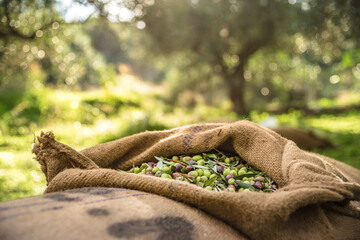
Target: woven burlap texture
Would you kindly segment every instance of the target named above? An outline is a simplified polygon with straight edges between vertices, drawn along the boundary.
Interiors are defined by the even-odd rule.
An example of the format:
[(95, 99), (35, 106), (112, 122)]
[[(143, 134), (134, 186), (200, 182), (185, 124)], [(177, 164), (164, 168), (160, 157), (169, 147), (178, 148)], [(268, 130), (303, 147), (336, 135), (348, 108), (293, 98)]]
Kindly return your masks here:
[[(245, 120), (232, 123), (196, 124), (163, 131), (149, 131), (94, 146), (79, 152), (57, 141), (51, 132), (41, 133), (33, 149), (45, 175), (48, 183), (46, 193), (84, 187), (119, 187), (139, 190), (154, 193), (183, 202), (203, 210), (232, 226), (240, 232), (254, 239), (287, 239), (292, 236), (297, 239), (352, 239), (359, 235), (360, 211), (359, 207), (360, 193), (360, 171), (337, 161), (323, 156), (303, 151), (290, 141), (270, 130)], [(207, 191), (188, 183), (149, 176), (132, 174), (116, 171), (116, 169), (128, 169), (135, 165), (154, 160), (154, 156), (167, 156), (198, 153), (210, 151), (215, 149), (235, 152), (251, 165), (265, 172), (280, 185), (280, 189), (273, 193), (244, 192), (246, 193), (216, 192)]]

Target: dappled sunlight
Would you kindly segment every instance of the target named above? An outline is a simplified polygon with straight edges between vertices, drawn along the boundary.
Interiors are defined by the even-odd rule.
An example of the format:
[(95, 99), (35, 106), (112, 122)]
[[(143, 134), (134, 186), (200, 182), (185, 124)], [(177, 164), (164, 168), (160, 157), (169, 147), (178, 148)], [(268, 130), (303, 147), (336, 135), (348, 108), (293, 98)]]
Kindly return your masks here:
[(359, 134), (360, 137), (360, 119), (358, 115), (356, 114), (349, 114), (349, 116), (322, 116), (319, 118), (309, 118), (307, 121), (315, 128), (333, 132), (343, 133), (358, 134)]
[(123, 95), (127, 96), (128, 95), (136, 93), (138, 95), (160, 93), (164, 90), (162, 86), (156, 85), (149, 82), (146, 82), (141, 80), (137, 77), (133, 75), (129, 74), (122, 74), (117, 77), (116, 84), (111, 90), (112, 91), (116, 94)]
[[(1, 151), (0, 154), (0, 189), (1, 187), (0, 201), (24, 197), (34, 195), (42, 194), (46, 185), (45, 181), (45, 177), (41, 171), (38, 163), (34, 160), (32, 160), (32, 156), (31, 151), (29, 146), (29, 151), (19, 150), (12, 146), (13, 152)], [(28, 142), (23, 140), (17, 139), (13, 142), (24, 145), (31, 144)], [(4, 143), (3, 138), (2, 140), (0, 136), (0, 141)]]
[(43, 178), (42, 174), (44, 173), (41, 173), (35, 170), (33, 170), (29, 173), (31, 173), (31, 177), (32, 176), (34, 181), (36, 182), (40, 182)]
[(97, 133), (103, 133), (108, 132), (114, 130), (114, 126), (111, 120), (100, 120), (96, 122), (96, 124), (95, 128)]
[(2, 164), (4, 164), (4, 168), (6, 166), (11, 166), (14, 162), (14, 157), (15, 157), (14, 153), (10, 152), (0, 152), (0, 159)]

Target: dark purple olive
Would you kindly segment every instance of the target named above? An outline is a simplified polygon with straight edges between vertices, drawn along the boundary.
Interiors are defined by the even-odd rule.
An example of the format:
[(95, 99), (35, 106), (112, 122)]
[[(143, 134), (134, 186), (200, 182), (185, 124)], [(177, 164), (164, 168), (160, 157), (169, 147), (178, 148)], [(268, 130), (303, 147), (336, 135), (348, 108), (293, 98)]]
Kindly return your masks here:
[(175, 171), (177, 172), (181, 172), (181, 171), (183, 167), (183, 165), (179, 163), (175, 165)]
[(228, 179), (235, 177), (231, 174), (228, 174), (226, 177), (226, 181), (230, 180)]
[(172, 176), (174, 179), (178, 177), (182, 177), (181, 176), (179, 173), (175, 172), (171, 174), (173, 175)]
[(154, 162), (148, 162), (148, 165), (152, 167), (155, 167), (156, 165), (156, 163)]
[(192, 165), (188, 165), (186, 168), (186, 171), (189, 172), (190, 172), (194, 169)]
[(222, 166), (217, 166), (217, 171), (218, 173), (222, 173), (224, 169)]
[(255, 184), (254, 184), (257, 189), (262, 189), (266, 186), (265, 185), (263, 182), (257, 181), (256, 180)]

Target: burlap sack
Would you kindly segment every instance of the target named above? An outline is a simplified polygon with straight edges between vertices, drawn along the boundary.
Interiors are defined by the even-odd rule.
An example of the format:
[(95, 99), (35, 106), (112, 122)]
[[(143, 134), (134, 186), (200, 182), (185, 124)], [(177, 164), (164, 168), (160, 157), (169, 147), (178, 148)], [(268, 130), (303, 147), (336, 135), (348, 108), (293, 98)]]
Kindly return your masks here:
[(82, 188), (57, 193), (0, 203), (0, 240), (7, 240), (34, 239), (42, 240), (121, 239), (158, 239), (162, 240), (221, 239), (233, 240), (246, 238), (240, 235), (237, 231), (220, 221), (199, 210), (167, 198), (154, 194), (133, 190), (118, 188)]
[[(78, 152), (67, 146), (54, 140), (53, 133), (41, 134), (33, 150), (47, 178), (48, 184), (46, 193), (84, 187), (113, 187), (134, 189), (158, 194), (196, 207), (237, 229), (242, 234), (254, 239), (357, 239), (360, 235), (360, 171), (331, 159), (301, 150), (292, 142), (269, 130), (247, 121), (240, 121), (235, 123), (223, 124), (206, 124), (192, 125), (164, 131), (146, 132), (95, 146)], [(211, 192), (187, 183), (148, 176), (124, 173), (113, 169), (129, 169), (133, 164), (139, 165), (143, 162), (153, 160), (155, 156), (168, 156), (204, 152), (210, 151), (215, 148), (224, 151), (234, 151), (250, 164), (265, 172), (279, 184), (280, 189), (273, 193), (246, 192), (242, 193), (220, 192)]]

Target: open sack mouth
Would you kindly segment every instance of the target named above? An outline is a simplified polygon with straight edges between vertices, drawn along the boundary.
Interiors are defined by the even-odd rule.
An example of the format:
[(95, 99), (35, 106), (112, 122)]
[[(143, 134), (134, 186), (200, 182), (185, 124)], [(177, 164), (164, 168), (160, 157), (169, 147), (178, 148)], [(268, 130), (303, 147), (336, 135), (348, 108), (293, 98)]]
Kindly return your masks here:
[(125, 172), (171, 179), (179, 181), (191, 183), (207, 190), (219, 192), (223, 191), (234, 192), (245, 192), (249, 191), (266, 192), (273, 192), (279, 187), (267, 174), (254, 167), (249, 165), (245, 160), (233, 154), (220, 152), (216, 148), (214, 152), (200, 153), (192, 155), (183, 155), (168, 157), (154, 157), (154, 161), (144, 163), (139, 166), (134, 166), (128, 171), (118, 170)]

